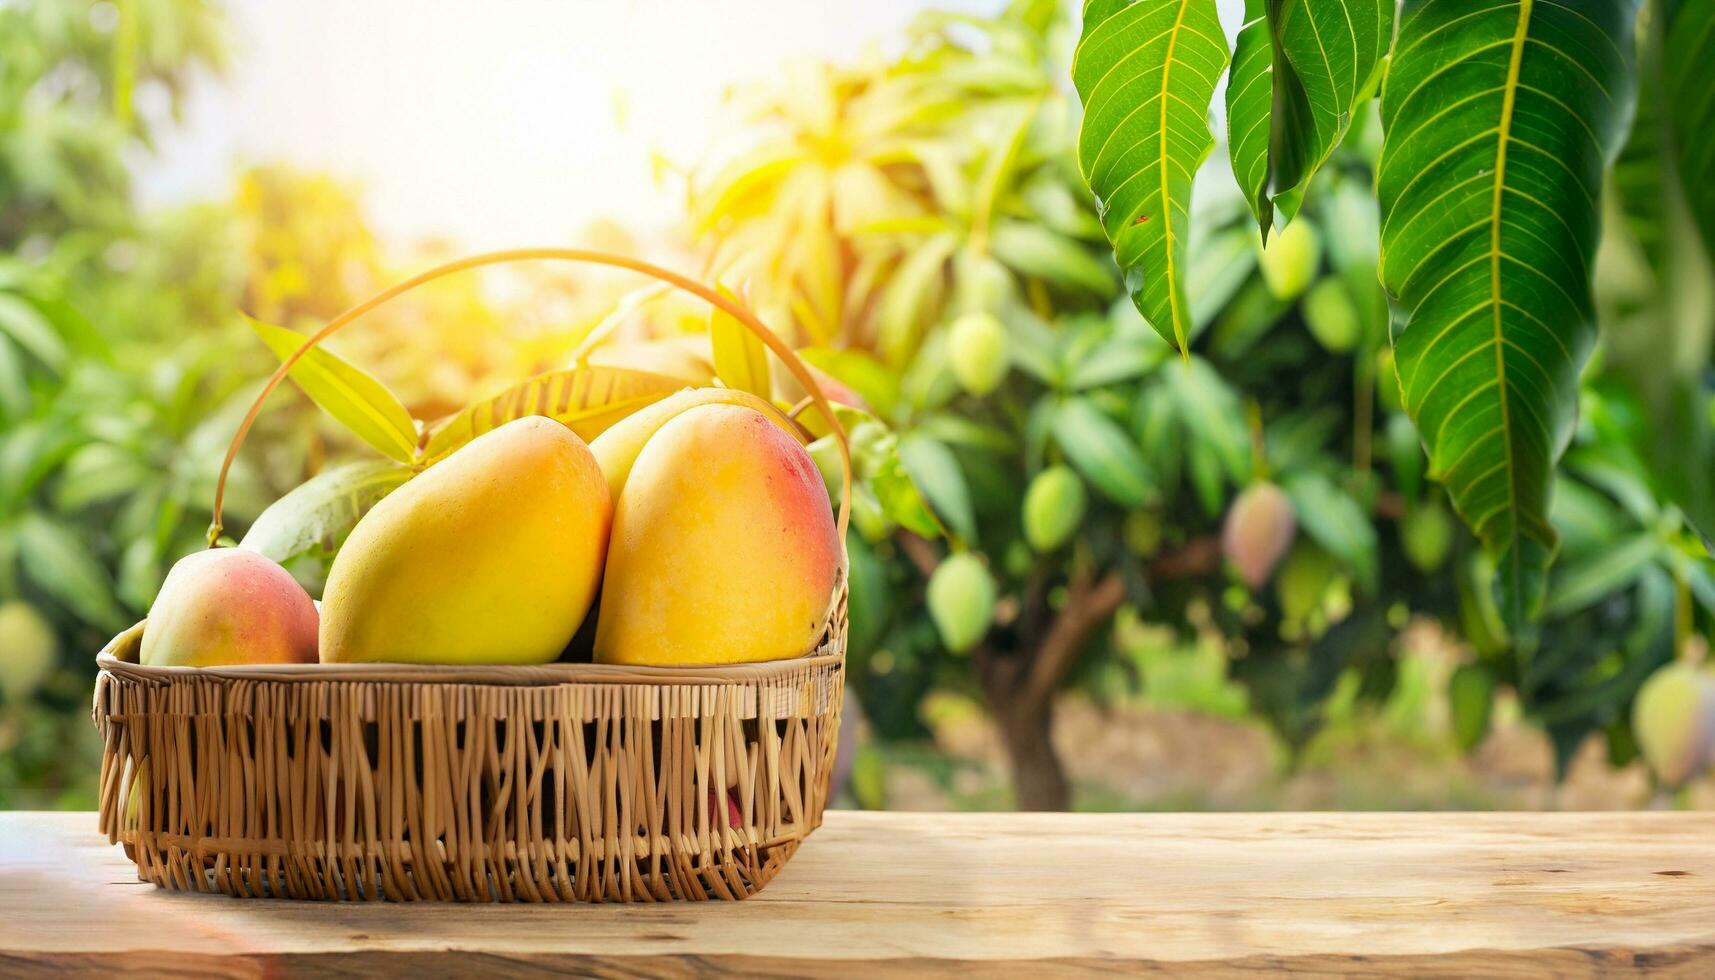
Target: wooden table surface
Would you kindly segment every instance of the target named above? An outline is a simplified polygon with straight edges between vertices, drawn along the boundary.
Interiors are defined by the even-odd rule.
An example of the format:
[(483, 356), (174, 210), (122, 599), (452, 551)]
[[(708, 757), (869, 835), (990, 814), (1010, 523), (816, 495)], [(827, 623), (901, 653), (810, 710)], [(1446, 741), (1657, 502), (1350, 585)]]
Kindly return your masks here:
[(167, 893), (136, 881), (133, 867), (96, 832), (93, 814), (0, 813), (0, 976), (56, 971), (189, 972), (238, 976), (322, 971), (348, 976), (430, 976), (496, 973), (830, 975), (960, 972), (971, 976), (1184, 970), (1225, 975), (1255, 972), (1577, 975), (1654, 971), (1669, 975), (1715, 977), (1715, 813), (1541, 814), (1151, 814), (1119, 815), (911, 814), (835, 812), (771, 885), (749, 902), (618, 906), (324, 904)]

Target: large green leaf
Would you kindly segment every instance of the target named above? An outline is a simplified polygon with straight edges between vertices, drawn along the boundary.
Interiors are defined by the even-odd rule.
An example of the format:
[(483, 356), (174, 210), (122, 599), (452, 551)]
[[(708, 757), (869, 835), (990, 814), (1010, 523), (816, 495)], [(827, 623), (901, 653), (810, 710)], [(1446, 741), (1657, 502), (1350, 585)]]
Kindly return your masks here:
[(1372, 96), (1375, 78), (1392, 38), (1394, 2), (1386, 0), (1246, 0), (1246, 21), (1238, 38), (1227, 96), (1229, 147), (1234, 172), (1265, 235), (1273, 223), (1276, 210), (1288, 221), (1296, 210), (1310, 178), (1339, 144), (1358, 106)]
[(1569, 440), (1576, 412), (1578, 377), (1595, 335), (1589, 281), (1599, 222), (1597, 199), (1605, 160), (1616, 150), (1631, 96), (1635, 2), (1616, 0), (1569, 5), (1548, 0), (1518, 0), (1473, 11), (1462, 3), (1406, 2), (1383, 96), (1385, 139), (1376, 179), (1383, 212), (1381, 279), (1410, 314), (1396, 341), (1396, 360), (1404, 402), (1426, 443), (1432, 475), (1447, 485), (1456, 507), (1495, 558), (1504, 616), (1517, 625), (1537, 610), (1556, 541), (1547, 512), (1552, 468)]
[(1185, 283), (1190, 201), (1195, 172), (1212, 147), (1207, 112), (1217, 80), (1227, 65), (1228, 51), (1212, 0), (1089, 0), (1084, 9), (1083, 33), (1072, 64), (1073, 81), (1085, 108), (1078, 148), (1080, 169), (1100, 204), (1102, 222), (1137, 308), (1164, 338), (1183, 351), (1193, 324)]
[[(407, 410), (394, 394), (380, 382), (361, 370), (323, 349), (314, 347), (293, 365), (289, 374), (311, 400), (353, 433), (390, 458), (407, 463), (414, 461), (417, 443), (415, 424)], [(277, 357), (284, 361), (302, 346), (307, 337), (292, 330), (251, 319), (250, 323), (255, 332)]]

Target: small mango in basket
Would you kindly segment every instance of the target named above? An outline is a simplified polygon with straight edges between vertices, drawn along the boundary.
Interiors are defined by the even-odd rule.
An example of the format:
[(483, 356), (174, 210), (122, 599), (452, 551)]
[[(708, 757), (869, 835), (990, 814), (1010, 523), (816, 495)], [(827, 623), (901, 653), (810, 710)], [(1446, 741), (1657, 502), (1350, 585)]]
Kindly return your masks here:
[(140, 663), (152, 666), (214, 666), (253, 663), (267, 664), (314, 663), (317, 659), (318, 613), (310, 597), (285, 569), (262, 554), (237, 548), (219, 548), (194, 553), (179, 560), (169, 572), (152, 607), (139, 652)]

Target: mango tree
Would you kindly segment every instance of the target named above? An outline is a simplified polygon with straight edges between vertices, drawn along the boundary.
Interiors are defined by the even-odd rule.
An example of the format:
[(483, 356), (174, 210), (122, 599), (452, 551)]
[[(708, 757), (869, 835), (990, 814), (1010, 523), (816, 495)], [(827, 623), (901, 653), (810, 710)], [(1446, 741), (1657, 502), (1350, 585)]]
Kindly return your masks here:
[[(1138, 683), (1108, 630), (1121, 605), (1187, 633), (1224, 634), (1232, 673), (1290, 745), (1303, 743), (1342, 677), (1373, 697), (1392, 687), (1391, 635), (1412, 615), (1431, 615), (1472, 648), (1451, 698), (1462, 743), (1481, 738), (1496, 685), (1510, 685), (1554, 737), (1561, 763), (1594, 728), (1607, 731), (1616, 760), (1633, 750), (1626, 707), (1644, 677), (1708, 625), (1715, 599), (1708, 557), (1680, 514), (1694, 503), (1651, 467), (1639, 389), (1620, 371), (1583, 371), (1599, 307), (1589, 298), (1603, 163), (1624, 135), (1632, 70), (1630, 10), (1615, 6), (1593, 28), (1559, 5), (1507, 5), (1464, 19), (1440, 5), (1353, 4), (1255, 3), (1231, 46), (1210, 0), (1088, 4), (1076, 50), (1052, 3), (1016, 3), (995, 19), (932, 13), (916, 23), (899, 60), (840, 68), (747, 95), (757, 123), (753, 152), (692, 174), (693, 225), (716, 273), (757, 299), (897, 434), (898, 455), (930, 513), (872, 500), (853, 542), (854, 674), (867, 713), (890, 736), (922, 731), (916, 705), (931, 686), (971, 684), (994, 712), (1023, 806), (1062, 807), (1070, 797), (1051, 729), (1054, 694), (1066, 684)], [(1210, 100), (1226, 71), (1225, 151), (1215, 155)], [(1710, 394), (1687, 380), (1686, 402), (1706, 413)], [(1608, 252), (1630, 244), (1610, 221)], [(1063, 91), (1068, 69), (1085, 115)], [(1563, 560), (1544, 578), (1553, 541)], [(1559, 50), (1590, 46), (1575, 64)]]

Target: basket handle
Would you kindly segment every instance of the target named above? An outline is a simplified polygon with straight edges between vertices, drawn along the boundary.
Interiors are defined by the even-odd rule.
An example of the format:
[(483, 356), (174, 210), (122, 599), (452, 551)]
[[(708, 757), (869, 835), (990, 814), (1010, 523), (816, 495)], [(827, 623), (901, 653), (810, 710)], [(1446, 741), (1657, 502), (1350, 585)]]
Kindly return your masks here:
[(843, 549), (850, 518), (853, 471), (848, 437), (819, 382), (792, 348), (738, 301), (709, 286), (649, 262), (596, 250), (545, 247), (505, 250), (482, 253), (443, 263), (390, 287), (346, 309), (324, 325), (281, 363), (256, 397), (232, 439), (219, 471), (208, 535), (208, 547), (214, 547), (223, 528), (222, 515), (225, 487), (230, 469), (241, 446), (267, 398), (305, 354), (352, 321), (400, 295), (426, 283), (454, 273), (485, 266), (532, 260), (558, 260), (621, 268), (646, 275), (694, 295), (734, 317), (775, 353), (791, 372), (826, 418), (840, 452), (842, 467), (842, 492), (837, 519), (837, 532)]

